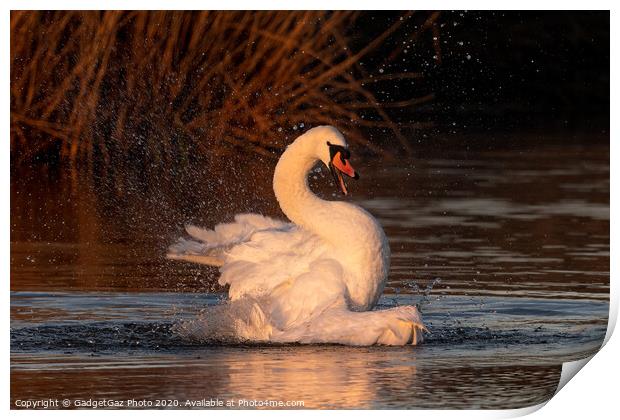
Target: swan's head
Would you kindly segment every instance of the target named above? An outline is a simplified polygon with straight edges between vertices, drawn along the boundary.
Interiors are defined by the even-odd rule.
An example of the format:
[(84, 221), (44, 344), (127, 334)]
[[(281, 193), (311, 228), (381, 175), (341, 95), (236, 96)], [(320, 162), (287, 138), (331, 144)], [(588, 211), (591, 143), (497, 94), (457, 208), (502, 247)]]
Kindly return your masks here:
[(330, 159), (327, 165), (331, 172), (335, 183), (343, 194), (347, 196), (348, 190), (343, 175), (344, 174), (356, 180), (359, 178), (359, 174), (355, 171), (350, 162), (350, 153), (348, 147), (326, 141), (326, 144), (329, 150)]
[(319, 126), (308, 131), (306, 135), (312, 138), (312, 142), (315, 149), (315, 154), (330, 170), (337, 186), (344, 195), (348, 194), (347, 186), (343, 174), (354, 179), (359, 179), (359, 174), (355, 171), (350, 162), (350, 152), (346, 141), (343, 136), (335, 127), (329, 126)]

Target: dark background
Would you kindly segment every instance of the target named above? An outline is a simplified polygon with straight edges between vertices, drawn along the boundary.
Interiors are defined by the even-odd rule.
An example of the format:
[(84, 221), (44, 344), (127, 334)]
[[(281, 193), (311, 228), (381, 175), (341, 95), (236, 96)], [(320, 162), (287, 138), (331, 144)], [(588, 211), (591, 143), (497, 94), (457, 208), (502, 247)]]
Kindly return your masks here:
[[(609, 11), (507, 11), (503, 12), (483, 11), (443, 11), (437, 21), (439, 52), (433, 50), (430, 35), (421, 40), (422, 48), (416, 48), (411, 61), (421, 63), (428, 89), (436, 95), (434, 101), (415, 110), (416, 116), (434, 121), (436, 127), (426, 134), (435, 140), (439, 137), (461, 137), (483, 132), (491, 133), (493, 137), (509, 135), (516, 130), (521, 132), (544, 133), (547, 140), (551, 140), (555, 133), (565, 141), (577, 139), (572, 134), (587, 132), (592, 140), (606, 140), (609, 126), (609, 68), (610, 58)], [(366, 15), (368, 27), (381, 26), (378, 22), (394, 20), (394, 16), (391, 12)], [(408, 62), (395, 63), (386, 70), (397, 72), (413, 64)], [(469, 138), (467, 146), (474, 146), (476, 142)], [(398, 91), (408, 84), (399, 84)]]
[[(450, 27), (449, 22), (452, 16), (457, 21), (454, 12), (446, 15), (450, 47), (444, 57), (443, 65), (437, 68), (434, 77), (438, 101), (446, 111), (446, 115), (468, 120), (476, 127), (499, 124), (509, 128), (547, 124), (568, 128), (603, 130), (609, 127), (609, 12), (469, 12), (464, 16), (462, 25)], [(461, 49), (455, 43), (459, 40), (467, 41)], [(462, 58), (469, 53), (473, 57), (469, 60)]]

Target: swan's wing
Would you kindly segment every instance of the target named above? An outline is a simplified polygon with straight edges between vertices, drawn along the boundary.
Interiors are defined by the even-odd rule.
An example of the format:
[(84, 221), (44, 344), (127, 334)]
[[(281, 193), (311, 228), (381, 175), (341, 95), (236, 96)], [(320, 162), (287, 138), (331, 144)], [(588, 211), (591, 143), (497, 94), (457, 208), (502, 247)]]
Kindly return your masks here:
[(327, 245), (321, 238), (298, 226), (257, 215), (237, 215), (234, 223), (220, 224), (212, 230), (205, 230), (191, 226), (186, 228), (192, 239), (181, 239), (169, 249), (169, 258), (186, 260), (220, 267), (219, 285), (229, 285), (229, 296), (232, 302), (244, 298), (257, 299), (277, 329), (288, 328), (313, 317), (336, 304), (345, 305), (346, 287), (342, 279), (343, 273), (341, 264), (333, 258)]
[(220, 267), (221, 276), (218, 282), (222, 285), (229, 285), (229, 295), (232, 301), (244, 296), (260, 297), (271, 293), (282, 284), (294, 283), (299, 276), (309, 271), (312, 263), (320, 259), (326, 252), (326, 246), (323, 240), (308, 231), (294, 225), (290, 225), (277, 229), (267, 229), (255, 232), (250, 239), (233, 247), (223, 254), (225, 263)]
[(168, 249), (167, 258), (221, 267), (225, 261), (224, 253), (231, 248), (249, 240), (254, 233), (264, 230), (274, 230), (291, 228), (291, 224), (257, 214), (237, 214), (234, 222), (218, 224), (212, 230), (204, 229), (191, 225), (186, 226), (186, 230), (191, 238), (181, 238)]

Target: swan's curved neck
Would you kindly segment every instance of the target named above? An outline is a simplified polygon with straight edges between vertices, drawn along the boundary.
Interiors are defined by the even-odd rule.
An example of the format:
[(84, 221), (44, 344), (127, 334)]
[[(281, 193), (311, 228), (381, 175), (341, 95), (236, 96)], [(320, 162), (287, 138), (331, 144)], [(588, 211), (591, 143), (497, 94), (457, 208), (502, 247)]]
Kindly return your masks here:
[(310, 190), (307, 177), (309, 172), (319, 159), (313, 155), (310, 145), (305, 142), (293, 142), (282, 155), (276, 167), (273, 182), (274, 192), (282, 210), (292, 222), (309, 230), (326, 239), (331, 239), (329, 224), (330, 202), (320, 199)]

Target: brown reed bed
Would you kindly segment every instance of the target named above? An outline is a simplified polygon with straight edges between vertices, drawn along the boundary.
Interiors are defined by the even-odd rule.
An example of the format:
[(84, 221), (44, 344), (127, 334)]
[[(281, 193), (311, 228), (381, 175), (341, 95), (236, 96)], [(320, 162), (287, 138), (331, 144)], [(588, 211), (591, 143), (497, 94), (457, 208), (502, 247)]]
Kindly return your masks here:
[[(394, 121), (391, 110), (412, 108), (433, 98), (428, 92), (412, 97), (386, 101), (377, 99), (376, 86), (419, 79), (421, 74), (412, 70), (398, 73), (378, 73), (377, 69), (401, 58), (407, 44), (436, 35), (437, 13), (402, 13), (361, 43), (352, 29), (362, 14), (358, 12), (130, 12), (116, 11), (94, 12), (63, 11), (49, 12), (13, 11), (11, 17), (11, 164), (17, 166), (35, 161), (111, 166), (123, 161), (174, 165), (197, 156), (216, 156), (238, 152), (274, 157), (301, 129), (320, 124), (332, 124), (341, 128), (352, 142), (376, 153), (399, 150), (409, 152), (412, 146), (402, 130), (418, 128), (428, 123)], [(374, 130), (386, 131), (393, 143), (386, 146), (369, 140), (368, 133)], [(361, 63), (370, 57), (373, 62), (371, 69)]]

